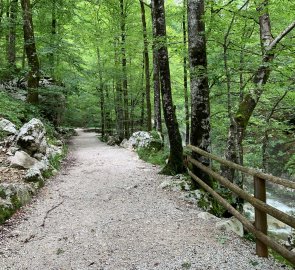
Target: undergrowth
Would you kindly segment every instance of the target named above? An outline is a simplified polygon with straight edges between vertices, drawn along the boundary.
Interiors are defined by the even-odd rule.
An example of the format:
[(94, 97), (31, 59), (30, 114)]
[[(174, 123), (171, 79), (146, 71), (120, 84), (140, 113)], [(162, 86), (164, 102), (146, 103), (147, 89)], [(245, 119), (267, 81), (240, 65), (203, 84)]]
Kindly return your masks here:
[(140, 159), (141, 159), (149, 163), (156, 165), (164, 166), (166, 163), (166, 161), (169, 156), (169, 149), (165, 148), (159, 149), (159, 150), (155, 148), (139, 148), (138, 150), (137, 148), (137, 153)]

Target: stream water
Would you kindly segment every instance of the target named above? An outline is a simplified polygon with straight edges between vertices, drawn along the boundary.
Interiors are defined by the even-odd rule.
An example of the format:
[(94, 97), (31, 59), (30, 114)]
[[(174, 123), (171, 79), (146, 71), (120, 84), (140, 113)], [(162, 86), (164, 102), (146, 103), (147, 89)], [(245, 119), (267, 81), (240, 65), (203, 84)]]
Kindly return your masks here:
[[(268, 218), (268, 232), (276, 238), (278, 239), (287, 240), (288, 236), (292, 234), (292, 229), (291, 227), (276, 219), (268, 215), (267, 220)], [(293, 202), (289, 202), (288, 204), (282, 200), (278, 198), (271, 197), (267, 199), (267, 204), (268, 204), (276, 208), (285, 213), (290, 215), (295, 214), (295, 199)], [(254, 207), (248, 203), (247, 202), (244, 206), (244, 210), (246, 214), (250, 220), (254, 220)], [(267, 196), (271, 196), (270, 192)]]

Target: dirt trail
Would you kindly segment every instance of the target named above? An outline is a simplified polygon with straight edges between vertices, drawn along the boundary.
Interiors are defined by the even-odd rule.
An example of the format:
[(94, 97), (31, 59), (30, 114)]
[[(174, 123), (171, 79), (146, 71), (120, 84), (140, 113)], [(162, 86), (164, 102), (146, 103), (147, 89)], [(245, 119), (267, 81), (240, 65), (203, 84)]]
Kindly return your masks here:
[(117, 147), (111, 147), (99, 142), (95, 134), (79, 131), (79, 136), (75, 137), (71, 149), (71, 156), (74, 161), (72, 165), (64, 169), (42, 189), (36, 200), (27, 210), (23, 219), (3, 241), (0, 247), (0, 269), (31, 270), (65, 270), (108, 269), (112, 270), (155, 269), (280, 269), (279, 265), (270, 260), (264, 260), (254, 256), (254, 245), (232, 234), (226, 234), (215, 229), (213, 221), (207, 221), (197, 218), (199, 209), (178, 199), (178, 194), (162, 190), (157, 186), (167, 178), (157, 174), (159, 169), (138, 159), (136, 153)]

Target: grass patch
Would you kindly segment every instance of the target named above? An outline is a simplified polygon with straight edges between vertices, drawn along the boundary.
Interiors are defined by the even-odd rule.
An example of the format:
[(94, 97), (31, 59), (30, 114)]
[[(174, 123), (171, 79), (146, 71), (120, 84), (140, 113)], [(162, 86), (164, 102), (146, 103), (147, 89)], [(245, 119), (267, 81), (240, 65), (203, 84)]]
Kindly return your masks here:
[(7, 94), (3, 92), (0, 91), (0, 117), (2, 117), (9, 120), (13, 123), (18, 127), (22, 126), (22, 124), (28, 121), (34, 117), (39, 117), (40, 115), (38, 108), (23, 101), (15, 99)]
[(277, 261), (283, 265), (289, 266), (293, 268), (295, 267), (295, 265), (294, 265), (287, 260), (279, 254), (271, 249), (269, 249), (269, 254)]
[(139, 148), (138, 150), (137, 148), (137, 153), (140, 159), (141, 159), (149, 163), (156, 165), (164, 166), (166, 164), (166, 160), (169, 156), (169, 149), (164, 148), (159, 150), (158, 150), (154, 148)]

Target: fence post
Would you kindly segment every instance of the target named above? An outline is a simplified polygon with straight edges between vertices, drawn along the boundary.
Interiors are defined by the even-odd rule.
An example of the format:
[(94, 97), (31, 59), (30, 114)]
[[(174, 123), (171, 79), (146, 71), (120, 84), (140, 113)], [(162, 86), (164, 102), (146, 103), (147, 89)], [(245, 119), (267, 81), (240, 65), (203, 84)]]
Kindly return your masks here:
[[(266, 187), (265, 180), (258, 177), (254, 176), (254, 197), (264, 202), (266, 202)], [(256, 229), (267, 235), (267, 214), (259, 209), (255, 208), (255, 225)], [(263, 257), (268, 257), (268, 247), (264, 243), (257, 239), (256, 240), (256, 252), (258, 256)]]

